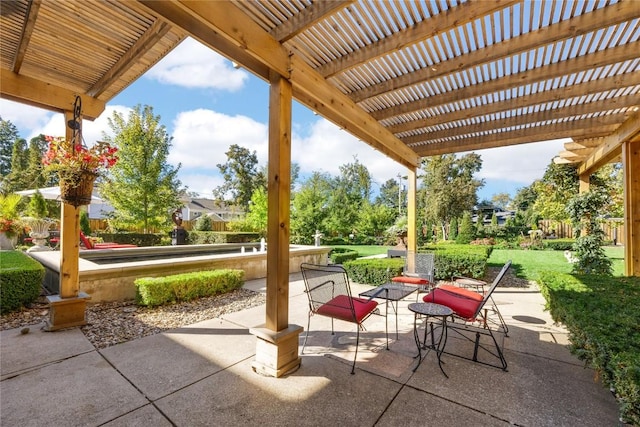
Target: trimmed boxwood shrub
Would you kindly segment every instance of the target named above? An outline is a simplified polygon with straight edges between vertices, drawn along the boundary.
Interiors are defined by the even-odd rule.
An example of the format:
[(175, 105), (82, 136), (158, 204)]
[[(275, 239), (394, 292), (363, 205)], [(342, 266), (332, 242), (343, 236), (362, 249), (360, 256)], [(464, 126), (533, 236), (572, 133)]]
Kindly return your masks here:
[(404, 263), (404, 259), (400, 258), (374, 258), (372, 259), (360, 259), (345, 262), (343, 265), (349, 276), (350, 280), (356, 283), (369, 284), (377, 286), (389, 282), (391, 278), (402, 274)]
[(621, 416), (625, 421), (634, 425), (640, 425), (640, 334), (637, 329), (640, 322), (640, 313), (637, 308), (640, 304), (640, 277), (615, 277), (591, 275), (572, 275), (555, 272), (542, 272), (538, 281), (553, 319), (564, 324), (570, 332), (571, 352), (591, 365), (600, 375), (605, 385), (612, 389), (619, 403)]
[(344, 262), (357, 259), (359, 256), (358, 252), (356, 251), (345, 248), (333, 248), (329, 254), (330, 261), (334, 264), (343, 264)]
[(18, 251), (1, 251), (0, 256), (1, 260), (0, 265), (0, 313), (4, 313), (16, 310), (27, 304), (34, 302), (40, 295), (43, 281), (45, 274), (45, 270), (42, 265), (22, 252)]
[(161, 245), (163, 235), (159, 234), (130, 233), (96, 233), (96, 236), (100, 238), (105, 242), (113, 242), (121, 244), (132, 244), (143, 247), (150, 246), (157, 246)]
[(210, 244), (233, 243), (245, 243), (258, 242), (260, 239), (260, 233), (240, 232), (228, 232), (206, 231), (195, 231), (193, 230), (189, 232), (187, 240), (189, 244)]
[(548, 239), (542, 241), (543, 248), (547, 250), (559, 250), (557, 251), (573, 250), (573, 246), (576, 242), (575, 239)]
[(136, 288), (136, 300), (139, 305), (155, 306), (173, 302), (192, 300), (198, 298), (227, 292), (242, 287), (244, 283), (244, 270), (221, 269), (220, 270), (193, 272), (161, 277), (147, 278), (139, 278), (134, 281)]

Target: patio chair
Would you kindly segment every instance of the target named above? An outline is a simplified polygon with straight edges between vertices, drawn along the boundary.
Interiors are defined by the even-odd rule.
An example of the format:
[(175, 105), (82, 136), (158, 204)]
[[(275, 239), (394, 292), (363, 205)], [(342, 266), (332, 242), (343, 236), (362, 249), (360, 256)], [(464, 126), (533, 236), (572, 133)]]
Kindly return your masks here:
[(390, 279), (394, 282), (398, 282), (408, 285), (414, 285), (418, 287), (418, 293), (416, 299), (418, 298), (420, 292), (428, 292), (435, 282), (434, 277), (434, 269), (435, 255), (432, 253), (424, 253), (408, 252), (405, 258), (405, 264), (402, 276), (397, 276)]
[[(456, 293), (456, 292), (481, 301), (487, 293), (487, 289), (488, 283), (484, 281), (463, 276), (454, 276), (451, 278), (453, 285), (444, 284), (439, 286), (441, 289)], [(508, 334), (509, 330), (499, 309), (492, 296), (489, 296), (488, 302), (485, 306), (485, 310), (489, 310), (497, 317), (497, 321), (503, 329), (506, 337)], [(491, 321), (496, 322), (495, 318), (491, 320), (487, 315), (487, 321)]]
[[(437, 303), (451, 308), (454, 312), (454, 320), (447, 323), (447, 327), (467, 339), (474, 342), (474, 352), (471, 358), (457, 354), (447, 353), (466, 359), (507, 370), (507, 363), (501, 347), (496, 339), (490, 323), (487, 319), (487, 310), (486, 305), (495, 289), (510, 267), (512, 261), (508, 261), (502, 268), (487, 291), (482, 295), (473, 291), (449, 285), (443, 285), (436, 288), (423, 298), (424, 302)], [(478, 361), (478, 355), (479, 348), (494, 356), (499, 360), (499, 365)], [(495, 347), (495, 351), (479, 343), (481, 335), (489, 336)], [(506, 337), (506, 332), (503, 327), (504, 323), (500, 322), (496, 331), (503, 333)], [(476, 335), (473, 340), (464, 335), (464, 331), (471, 331)]]
[(300, 266), (309, 302), (309, 308), (307, 330), (301, 352), (303, 355), (309, 333), (311, 316), (315, 314), (331, 318), (332, 330), (332, 336), (334, 332), (334, 318), (356, 324), (356, 349), (352, 366), (351, 374), (355, 374), (355, 366), (359, 342), (359, 331), (364, 328), (362, 324), (377, 308), (378, 303), (371, 298), (360, 298), (352, 296), (347, 271), (341, 265), (319, 265), (304, 263)]
[(90, 250), (95, 249), (104, 249), (125, 248), (132, 248), (137, 247), (137, 245), (131, 244), (121, 244), (113, 242), (93, 243), (81, 230), (80, 235), (80, 239), (85, 248)]

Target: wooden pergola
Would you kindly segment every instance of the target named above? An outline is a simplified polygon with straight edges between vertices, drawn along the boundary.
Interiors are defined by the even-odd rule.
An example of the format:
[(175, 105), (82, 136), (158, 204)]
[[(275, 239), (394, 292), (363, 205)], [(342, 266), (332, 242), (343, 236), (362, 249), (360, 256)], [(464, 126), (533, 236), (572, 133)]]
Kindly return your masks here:
[[(337, 1), (287, 0), (186, 1), (136, 0), (105, 1), (3, 0), (0, 5), (1, 65), (0, 94), (4, 98), (64, 113), (68, 121), (76, 95), (83, 97), (83, 117), (92, 121), (102, 113), (107, 103), (186, 38), (191, 36), (270, 83), (268, 188), (269, 192), (266, 323), (253, 330), (258, 337), (255, 369), (277, 377), (299, 365), (297, 350), (300, 327), (288, 323), (288, 295), (291, 103), (295, 99), (409, 169), (409, 250), (416, 249), (416, 172), (422, 157), (571, 137), (556, 161), (576, 163), (583, 191), (588, 188), (589, 175), (608, 162), (621, 160), (624, 167), (625, 229), (625, 274), (640, 276), (640, 3), (634, 0), (612, 1), (513, 0)], [(62, 215), (61, 290), (52, 305), (52, 329), (84, 322), (84, 296), (78, 293), (78, 209), (64, 204)]]

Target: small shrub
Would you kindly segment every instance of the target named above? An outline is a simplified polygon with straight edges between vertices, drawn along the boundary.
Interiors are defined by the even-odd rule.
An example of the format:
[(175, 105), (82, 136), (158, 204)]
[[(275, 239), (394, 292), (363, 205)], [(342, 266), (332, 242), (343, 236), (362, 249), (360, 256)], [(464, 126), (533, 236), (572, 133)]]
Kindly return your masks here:
[(240, 288), (244, 283), (244, 270), (221, 269), (221, 270), (194, 272), (161, 277), (136, 279), (134, 283), (136, 287), (136, 299), (138, 304), (148, 306), (155, 306), (173, 302), (192, 300), (201, 297), (210, 296)]
[(212, 229), (212, 221), (210, 216), (206, 215), (201, 215), (196, 221), (195, 225), (194, 230), (199, 231), (211, 231)]
[(16, 310), (27, 304), (34, 302), (40, 295), (45, 272), (44, 267), (39, 263), (20, 251), (2, 251), (1, 256), (2, 260), (0, 264), (0, 281), (1, 285), (0, 300), (0, 313), (4, 313)]
[(389, 282), (391, 278), (402, 274), (404, 263), (403, 258), (378, 258), (374, 259), (360, 259), (345, 262), (343, 265), (348, 274), (351, 281), (356, 283), (369, 284), (377, 286)]
[(345, 248), (333, 248), (329, 254), (330, 261), (334, 264), (342, 264), (347, 261), (357, 259), (359, 256), (358, 252)]

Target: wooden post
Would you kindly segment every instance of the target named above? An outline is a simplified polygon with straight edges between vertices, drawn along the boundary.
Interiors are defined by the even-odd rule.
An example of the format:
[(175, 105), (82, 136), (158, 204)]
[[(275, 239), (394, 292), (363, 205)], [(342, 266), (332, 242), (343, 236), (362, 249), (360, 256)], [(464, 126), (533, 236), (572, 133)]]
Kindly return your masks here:
[(275, 72), (270, 73), (269, 131), (268, 192), (267, 268), (266, 323), (250, 330), (257, 337), (256, 358), (252, 366), (256, 372), (269, 376), (280, 377), (298, 368), (301, 362), (298, 352), (299, 335), (303, 327), (288, 324), (289, 280), (290, 198), (292, 88), (290, 82)]
[(588, 173), (584, 173), (579, 175), (579, 193), (583, 193), (589, 191), (590, 181), (590, 174)]
[[(87, 295), (79, 292), (79, 238), (80, 234), (79, 219), (79, 208), (62, 202), (61, 210), (60, 259), (59, 295), (51, 295), (47, 297), (50, 306), (49, 311), (49, 318), (44, 329), (50, 331), (87, 324), (85, 316)], [(65, 137), (67, 141), (71, 141), (73, 136), (72, 130), (67, 126)], [(73, 111), (65, 111), (65, 123), (73, 119)]]
[[(407, 176), (408, 191), (407, 198), (407, 260), (412, 260), (416, 259), (408, 255), (415, 253), (417, 249), (417, 239), (416, 208), (417, 204), (416, 199), (417, 192), (416, 190), (417, 186), (416, 179), (416, 171), (413, 169), (409, 169)], [(408, 265), (410, 269), (416, 267)]]
[(640, 135), (635, 140), (624, 142), (622, 146), (622, 162), (624, 170), (624, 212), (625, 254), (625, 276), (640, 276)]

